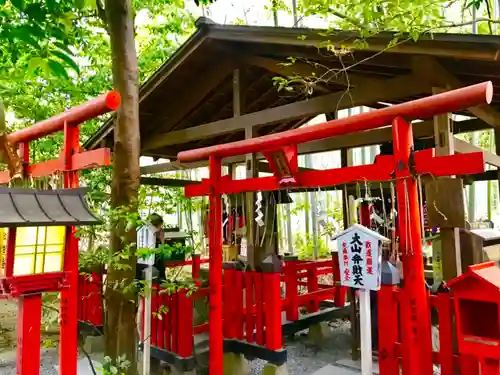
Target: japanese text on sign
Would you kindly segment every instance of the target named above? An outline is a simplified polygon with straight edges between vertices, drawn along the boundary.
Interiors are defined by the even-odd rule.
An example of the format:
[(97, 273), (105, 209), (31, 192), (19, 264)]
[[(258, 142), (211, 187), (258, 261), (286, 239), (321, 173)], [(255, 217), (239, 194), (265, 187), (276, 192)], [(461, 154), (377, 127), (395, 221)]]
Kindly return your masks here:
[(381, 237), (379, 234), (361, 226), (353, 226), (338, 237), (339, 259), (339, 263), (341, 278), (341, 284), (345, 286), (363, 289), (378, 290), (380, 285), (381, 241)]

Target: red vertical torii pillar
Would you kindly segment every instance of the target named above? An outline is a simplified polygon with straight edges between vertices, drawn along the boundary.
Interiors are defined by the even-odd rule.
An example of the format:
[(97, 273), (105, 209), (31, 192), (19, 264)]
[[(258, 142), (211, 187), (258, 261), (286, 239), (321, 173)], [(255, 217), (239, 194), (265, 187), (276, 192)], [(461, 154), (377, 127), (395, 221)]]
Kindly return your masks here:
[(394, 155), (396, 166), (395, 174), (396, 180), (396, 196), (400, 242), (400, 250), (403, 256), (404, 294), (405, 303), (401, 304), (401, 325), (403, 341), (404, 363), (410, 364), (408, 369), (410, 374), (418, 375), (423, 374), (432, 374), (433, 370), (432, 363), (432, 348), (430, 312), (425, 284), (422, 245), (420, 213), (416, 182), (414, 177), (406, 178), (411, 172), (409, 167), (410, 157), (413, 150), (413, 139), (412, 126), (401, 117), (393, 119), (392, 127)]
[[(180, 152), (177, 159), (181, 162), (192, 162), (209, 159), (210, 179), (184, 188), (187, 197), (210, 195), (210, 249), (211, 265), (209, 277), (210, 283), (210, 372), (216, 375), (222, 375), (222, 320), (221, 213), (220, 195), (254, 191), (271, 191), (285, 188), (284, 181), (297, 188), (307, 188), (332, 186), (358, 181), (386, 181), (396, 179), (399, 220), (404, 264), (404, 279), (402, 321), (405, 375), (432, 375), (432, 352), (430, 314), (423, 269), (419, 206), (414, 173), (443, 176), (480, 173), (484, 171), (484, 156), (482, 152), (441, 157), (435, 157), (433, 148), (413, 153), (413, 137), (411, 125), (402, 118), (403, 115), (407, 121), (432, 117), (438, 114), (456, 111), (491, 102), (493, 94), (491, 81), (479, 84), (341, 119), (246, 140), (187, 151)], [(378, 156), (374, 164), (326, 170), (318, 170), (301, 172), (294, 170), (291, 179), (278, 171), (273, 176), (234, 181), (228, 176), (221, 177), (221, 158), (260, 152), (266, 153), (279, 151), (283, 153), (292, 145), (378, 128), (393, 123), (394, 156)], [(290, 164), (286, 158), (280, 158), (281, 162)]]

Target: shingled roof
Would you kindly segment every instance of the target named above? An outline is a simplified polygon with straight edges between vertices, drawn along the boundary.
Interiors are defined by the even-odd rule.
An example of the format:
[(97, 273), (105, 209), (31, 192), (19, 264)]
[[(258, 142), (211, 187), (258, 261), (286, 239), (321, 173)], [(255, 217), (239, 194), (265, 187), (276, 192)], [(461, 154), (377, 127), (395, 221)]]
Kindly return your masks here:
[[(336, 45), (344, 44), (356, 38), (356, 34), (351, 32), (324, 33), (320, 30), (296, 28), (218, 25), (203, 17), (197, 21), (197, 31), (140, 88), (140, 115), (141, 137), (142, 142), (159, 135), (233, 117), (233, 70), (239, 68), (241, 76), (242, 102), (242, 113), (250, 113), (291, 103), (307, 98), (345, 90), (351, 74), (365, 78), (389, 79), (410, 74), (414, 65), (412, 56), (432, 56), (443, 67), (466, 85), (491, 80), (495, 86), (499, 86), (498, 69), (500, 37), (487, 35), (455, 34), (436, 34), (422, 36), (418, 42), (408, 41), (382, 53), (394, 35), (389, 33), (382, 33), (370, 39), (367, 48), (340, 56), (321, 47), (328, 41)], [(310, 96), (302, 90), (291, 92), (277, 91), (272, 79), (278, 75), (308, 75), (315, 67), (338, 73), (344, 66), (349, 66), (348, 74), (342, 72), (317, 85)], [(245, 133), (241, 129), (220, 135), (215, 134), (194, 141), (178, 142), (161, 148), (144, 150), (141, 155), (148, 156), (174, 158), (179, 151), (243, 139)], [(103, 144), (112, 145), (114, 119), (110, 119), (85, 144), (85, 148), (94, 148)], [(310, 116), (262, 126), (259, 130), (260, 135), (297, 127), (309, 120)], [(279, 66), (290, 56), (300, 59), (304, 64), (288, 67)], [(492, 106), (500, 110), (500, 95), (495, 95)], [(389, 104), (418, 98), (414, 96), (390, 100)], [(371, 103), (371, 107), (381, 107), (388, 103)]]

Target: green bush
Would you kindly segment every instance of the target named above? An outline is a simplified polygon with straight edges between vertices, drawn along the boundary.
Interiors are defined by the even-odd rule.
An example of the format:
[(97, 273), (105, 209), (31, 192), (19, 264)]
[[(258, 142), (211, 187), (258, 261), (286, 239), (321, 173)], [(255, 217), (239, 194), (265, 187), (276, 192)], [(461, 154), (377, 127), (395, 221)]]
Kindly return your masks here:
[[(306, 234), (296, 233), (294, 240), (294, 248), (296, 249), (298, 256), (300, 260), (312, 260), (314, 257), (314, 242), (312, 234)], [(317, 238), (318, 246), (318, 258), (330, 258), (330, 250), (327, 245), (323, 238)]]

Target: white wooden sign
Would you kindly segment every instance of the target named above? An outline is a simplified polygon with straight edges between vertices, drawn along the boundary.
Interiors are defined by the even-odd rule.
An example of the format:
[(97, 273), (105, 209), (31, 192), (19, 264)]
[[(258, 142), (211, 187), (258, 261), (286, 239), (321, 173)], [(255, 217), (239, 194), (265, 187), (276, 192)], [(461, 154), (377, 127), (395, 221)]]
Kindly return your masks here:
[(379, 290), (380, 286), (381, 270), (381, 257), (382, 241), (390, 241), (383, 236), (359, 224), (355, 224), (337, 236), (337, 243), (341, 280), (343, 286), (367, 290)]
[(379, 290), (380, 286), (381, 270), (381, 256), (382, 242), (387, 242), (391, 240), (359, 224), (355, 224), (337, 236), (337, 243), (341, 283), (344, 286), (360, 289), (359, 295), (360, 305), (361, 356), (361, 365), (362, 375), (372, 375), (373, 366), (372, 357), (371, 318), (370, 303), (370, 290)]

